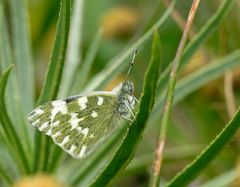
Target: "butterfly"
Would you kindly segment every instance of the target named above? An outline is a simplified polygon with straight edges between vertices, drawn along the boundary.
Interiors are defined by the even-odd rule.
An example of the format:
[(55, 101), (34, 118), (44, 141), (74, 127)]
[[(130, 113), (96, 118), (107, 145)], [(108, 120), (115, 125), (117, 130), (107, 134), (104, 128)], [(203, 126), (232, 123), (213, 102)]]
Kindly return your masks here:
[[(134, 116), (135, 118), (134, 112), (138, 102), (139, 102), (133, 94), (134, 90), (134, 84), (130, 81), (126, 80), (122, 83), (121, 83), (111, 91), (95, 91), (87, 93), (81, 95), (71, 96), (65, 99), (52, 101), (43, 104), (36, 108), (29, 114), (28, 118), (31, 124), (37, 128), (40, 131), (51, 137), (55, 143), (74, 158), (79, 159), (84, 157), (96, 149), (97, 145), (110, 135), (113, 130), (118, 126), (121, 120), (133, 121)], [(127, 74), (128, 75), (133, 64), (135, 53)]]

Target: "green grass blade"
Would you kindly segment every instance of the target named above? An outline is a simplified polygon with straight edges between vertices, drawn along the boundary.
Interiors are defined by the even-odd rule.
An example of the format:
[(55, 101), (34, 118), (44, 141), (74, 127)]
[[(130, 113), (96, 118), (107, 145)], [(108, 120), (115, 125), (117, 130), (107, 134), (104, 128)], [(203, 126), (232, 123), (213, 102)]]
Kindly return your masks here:
[[(216, 12), (211, 18), (198, 33), (190, 42), (186, 47), (183, 54), (180, 65), (180, 68), (187, 64), (189, 60), (193, 55), (206, 40), (219, 26), (220, 24), (229, 12), (234, 2), (233, 0), (224, 0), (221, 4)], [(168, 76), (171, 68), (171, 63), (165, 70), (162, 74), (158, 84), (157, 93), (158, 93), (158, 97), (163, 93), (162, 90), (164, 90), (167, 84), (168, 80)]]
[(82, 37), (82, 33), (83, 27), (82, 29), (83, 16), (84, 4), (84, 0), (75, 0), (73, 4), (73, 13), (71, 26), (70, 30), (68, 47), (66, 61), (63, 76), (61, 83), (62, 83), (60, 91), (60, 97), (66, 97), (69, 92), (70, 89), (72, 84), (76, 78), (74, 77), (77, 75), (76, 72), (77, 69), (82, 60), (82, 53), (81, 49)]
[(51, 55), (49, 64), (45, 78), (44, 85), (37, 103), (37, 105), (41, 104), (46, 101), (56, 99), (57, 93), (58, 93), (64, 65), (65, 58), (67, 46), (69, 29), (70, 23), (70, 1), (62, 0), (62, 4), (60, 9), (60, 13), (56, 32), (55, 39)]
[(8, 139), (10, 143), (7, 145), (10, 145), (9, 150), (13, 150), (15, 154), (15, 155), (12, 156), (16, 159), (19, 165), (19, 170), (23, 172), (28, 173), (30, 172), (29, 160), (27, 159), (27, 155), (25, 151), (24, 150), (21, 139), (20, 139), (18, 134), (9, 117), (8, 113), (6, 109), (5, 100), (4, 98), (5, 94), (6, 86), (9, 74), (13, 66), (11, 65), (2, 75), (0, 79), (0, 106), (1, 110), (0, 115), (0, 121), (5, 134)]
[(93, 41), (90, 46), (87, 53), (82, 65), (82, 66), (79, 67), (76, 74), (76, 77), (73, 83), (71, 94), (72, 95), (78, 94), (80, 90), (82, 90), (86, 82), (90, 71), (95, 57), (100, 44), (102, 32), (101, 29), (96, 35), (93, 40)]
[[(11, 14), (10, 18), (12, 27), (8, 27), (7, 22), (10, 19), (6, 16), (2, 18), (1, 23), (0, 42), (1, 40), (0, 49), (1, 66), (3, 70), (11, 64), (15, 63), (15, 67), (10, 78), (7, 88), (6, 96), (7, 106), (8, 111), (12, 121), (16, 124), (19, 129), (19, 134), (22, 138), (23, 144), (29, 154), (28, 155), (28, 159), (31, 159), (32, 149), (32, 142), (30, 136), (29, 137), (30, 128), (27, 124), (26, 115), (29, 112), (33, 105), (34, 90), (33, 67), (31, 52), (30, 41), (28, 31), (27, 17), (26, 10), (26, 3), (20, 0), (21, 1), (10, 0), (12, 1), (8, 1), (9, 5), (9, 9)], [(12, 33), (10, 41), (10, 33)], [(6, 9), (6, 2), (4, 8)]]
[(33, 62), (32, 58), (29, 34), (29, 30), (27, 10), (27, 1), (21, 0), (9, 0), (11, 15), (11, 19), (13, 35), (13, 41), (14, 53), (18, 82), (21, 96), (23, 112), (26, 116), (30, 112), (34, 105), (34, 81)]
[(170, 181), (166, 186), (171, 187), (180, 186), (178, 187), (185, 186), (191, 182), (195, 178), (200, 174), (203, 169), (210, 164), (210, 163), (224, 147), (233, 136), (240, 126), (240, 107), (233, 118), (226, 126), (216, 137), (203, 151), (202, 153), (198, 155), (196, 159), (179, 173), (174, 177), (172, 181)]
[(174, 7), (177, 0), (173, 0), (165, 12), (153, 26), (142, 36), (126, 50), (121, 53), (111, 60), (106, 67), (93, 78), (85, 89), (85, 91), (89, 91), (96, 90), (104, 86), (114, 77), (121, 73), (121, 71), (125, 69), (128, 65), (128, 61), (126, 61), (126, 58), (133, 54), (134, 50), (144, 43), (152, 34), (156, 29), (162, 26), (162, 25), (166, 20), (169, 16)]
[[(37, 105), (41, 104), (49, 100), (56, 99), (59, 89), (61, 79), (63, 70), (66, 52), (67, 47), (68, 37), (70, 22), (70, 1), (66, 0), (62, 0), (61, 5), (59, 18), (57, 26), (56, 34), (51, 56), (42, 91), (38, 100)], [(52, 160), (48, 160), (50, 149), (51, 144), (50, 138), (37, 132), (35, 139), (35, 150), (34, 171), (46, 169), (48, 164), (51, 164)]]
[(187, 76), (180, 81), (177, 85), (176, 92), (178, 93), (175, 98), (177, 102), (178, 101), (182, 100), (185, 96), (191, 93), (206, 84), (213, 80), (214, 80), (221, 76), (227, 71), (232, 69), (240, 65), (240, 50), (237, 50), (227, 55), (222, 58), (215, 61), (193, 73)]
[(141, 139), (143, 131), (144, 131), (148, 117), (152, 109), (155, 99), (155, 95), (158, 77), (159, 77), (160, 63), (160, 56), (159, 58), (160, 50), (160, 46), (159, 37), (157, 32), (155, 32), (154, 37), (152, 51), (152, 55), (151, 62), (145, 76), (143, 91), (143, 95), (142, 95), (138, 113), (135, 120), (131, 125), (128, 130), (127, 134), (119, 148), (113, 158), (100, 175), (93, 182), (90, 186), (106, 186), (113, 178), (118, 173), (125, 168), (130, 161), (135, 151), (137, 145)]
[(234, 4), (234, 0), (223, 0), (216, 12), (211, 18), (200, 31), (188, 45), (186, 46), (185, 51), (182, 58), (183, 63), (180, 64), (183, 66), (185, 61), (185, 64), (193, 55), (212, 33), (219, 27), (222, 22), (226, 17), (232, 8)]
[[(7, 34), (8, 32), (6, 28), (7, 28), (4, 18), (3, 5), (2, 1), (0, 1), (0, 42), (1, 40), (0, 44), (0, 69), (3, 70), (7, 69), (12, 63), (13, 65), (13, 60), (12, 58), (13, 54), (11, 53), (9, 37)], [(21, 115), (16, 115), (14, 114), (21, 113), (21, 109), (19, 100), (15, 98), (19, 98), (19, 90), (18, 90), (16, 73), (13, 69), (12, 74), (9, 78), (6, 93), (6, 105), (7, 103), (9, 113), (11, 118), (15, 123), (21, 121)], [(3, 72), (1, 71), (0, 71), (1, 74)]]
[[(180, 101), (184, 98), (189, 94), (198, 89), (204, 85), (217, 78), (221, 76), (228, 70), (230, 70), (240, 64), (240, 50), (236, 50), (230, 54), (210, 64), (191, 74), (184, 78), (179, 81), (176, 87), (175, 94), (174, 102), (175, 104)], [(163, 96), (156, 102), (152, 115), (152, 120), (156, 119), (159, 114), (159, 112), (162, 108), (163, 106), (164, 98)]]

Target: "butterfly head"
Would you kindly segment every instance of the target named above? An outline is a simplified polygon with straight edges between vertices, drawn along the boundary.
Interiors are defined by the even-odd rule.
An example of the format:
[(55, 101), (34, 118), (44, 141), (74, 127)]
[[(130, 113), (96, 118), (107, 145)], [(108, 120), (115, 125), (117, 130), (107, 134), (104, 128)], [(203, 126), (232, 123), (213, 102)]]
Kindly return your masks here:
[(133, 94), (134, 92), (134, 86), (133, 82), (129, 81), (126, 80), (118, 86), (113, 91), (117, 94), (118, 98), (119, 105), (118, 106), (118, 110), (119, 114), (125, 118), (131, 118), (131, 114), (130, 114), (133, 109), (134, 109), (135, 105), (135, 98)]
[(132, 96), (134, 93), (134, 86), (133, 82), (129, 81), (125, 81), (122, 85), (121, 91), (123, 94), (127, 94)]

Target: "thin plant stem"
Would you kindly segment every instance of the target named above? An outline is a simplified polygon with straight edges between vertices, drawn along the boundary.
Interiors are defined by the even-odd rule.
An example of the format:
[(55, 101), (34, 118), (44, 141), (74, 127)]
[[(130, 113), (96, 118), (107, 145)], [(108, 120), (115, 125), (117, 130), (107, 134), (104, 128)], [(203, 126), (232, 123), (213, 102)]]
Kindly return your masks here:
[(236, 110), (235, 99), (234, 100), (233, 85), (233, 72), (231, 71), (229, 71), (225, 73), (224, 80), (224, 91), (226, 103), (226, 105), (229, 117), (230, 117), (230, 119), (232, 118)]
[(170, 74), (170, 79), (169, 79), (167, 92), (165, 104), (160, 123), (161, 126), (159, 134), (157, 140), (157, 142), (155, 150), (155, 157), (154, 159), (152, 172), (149, 186), (151, 187), (155, 187), (159, 186), (160, 182), (160, 173), (163, 156), (163, 152), (165, 144), (166, 138), (167, 126), (169, 119), (171, 111), (173, 99), (174, 97), (174, 93), (176, 82), (176, 75), (180, 62), (182, 55), (187, 39), (191, 26), (197, 10), (200, 0), (194, 0), (192, 4), (183, 33), (183, 34), (178, 47), (175, 58), (174, 57), (172, 68)]
[[(176, 23), (181, 29), (182, 30), (184, 30), (186, 23), (186, 22), (179, 12), (180, 11), (175, 10), (177, 9), (175, 7), (171, 13), (172, 18), (173, 18)], [(193, 30), (190, 30), (189, 33), (189, 39), (192, 39), (195, 34)], [(171, 0), (164, 0), (163, 2), (167, 8), (169, 6), (171, 2), (169, 1)]]

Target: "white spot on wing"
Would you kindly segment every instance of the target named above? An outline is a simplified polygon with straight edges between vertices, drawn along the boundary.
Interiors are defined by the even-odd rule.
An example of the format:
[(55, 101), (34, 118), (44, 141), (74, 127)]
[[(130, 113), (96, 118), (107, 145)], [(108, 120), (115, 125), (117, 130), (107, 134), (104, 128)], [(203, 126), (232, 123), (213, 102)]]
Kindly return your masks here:
[(91, 114), (92, 117), (95, 118), (98, 116), (97, 112), (93, 111)]
[(54, 138), (62, 134), (59, 132), (58, 132), (52, 136)]
[[(74, 129), (75, 129), (79, 130), (78, 128), (78, 123), (83, 120), (85, 119), (83, 118), (77, 118), (77, 114), (73, 113), (75, 114), (71, 114), (70, 125), (71, 123), (71, 130)], [(80, 130), (80, 132), (81, 130), (80, 128)]]
[(82, 130), (82, 128), (81, 127), (77, 127), (77, 129), (79, 132), (80, 134)]
[(104, 97), (98, 97), (97, 105), (102, 105), (104, 99), (102, 98)]
[(73, 153), (76, 148), (76, 146), (72, 145), (69, 151), (70, 154), (74, 154)]
[(78, 100), (78, 102), (82, 111), (84, 109), (87, 107), (86, 104), (88, 100), (87, 97), (80, 97)]
[(58, 112), (60, 112), (64, 114), (68, 113), (66, 102), (61, 100), (55, 100), (57, 101), (52, 101), (51, 104), (53, 107), (52, 111), (51, 112), (51, 120), (52, 122), (54, 118)]
[(62, 146), (68, 142), (69, 140), (69, 136), (66, 136), (63, 140), (61, 144), (59, 145)]
[(43, 110), (39, 108), (36, 108), (38, 109), (33, 110), (30, 114), (28, 118), (30, 119), (28, 120), (30, 120), (36, 116), (40, 115), (44, 113), (44, 110)]
[(31, 124), (34, 126), (41, 121), (39, 120), (41, 119), (37, 119), (34, 123)]
[(56, 121), (50, 125), (53, 127), (55, 127), (59, 125), (60, 121)]
[(49, 136), (53, 135), (52, 134), (52, 129), (50, 129), (45, 133)]
[(78, 126), (78, 122), (81, 120), (78, 118), (77, 117), (77, 113), (71, 113), (71, 117), (70, 121), (69, 121), (72, 127), (72, 129), (74, 129)]
[(52, 101), (51, 103), (53, 107), (58, 107), (62, 105), (66, 105), (66, 102), (62, 100), (54, 100), (56, 101)]
[(39, 130), (42, 131), (44, 131), (42, 130), (48, 126), (48, 122), (46, 122), (42, 124), (40, 128), (39, 126)]
[(80, 152), (79, 157), (83, 157), (87, 147), (84, 145), (83, 145)]
[(85, 128), (80, 132), (86, 137), (87, 136), (89, 129), (90, 128)]

